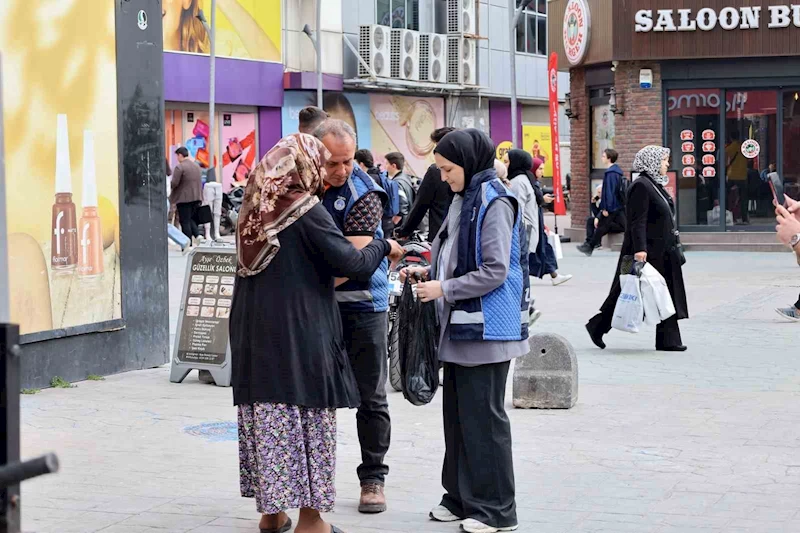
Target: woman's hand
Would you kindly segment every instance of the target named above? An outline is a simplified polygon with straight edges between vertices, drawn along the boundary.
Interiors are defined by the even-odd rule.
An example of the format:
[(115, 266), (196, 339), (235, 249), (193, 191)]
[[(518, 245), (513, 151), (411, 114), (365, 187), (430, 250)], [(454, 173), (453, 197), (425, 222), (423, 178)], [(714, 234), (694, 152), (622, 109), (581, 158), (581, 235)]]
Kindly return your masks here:
[(776, 227), (777, 236), (779, 240), (788, 246), (790, 244), (792, 237), (800, 232), (800, 221), (785, 208), (782, 206), (776, 206), (776, 219), (778, 223)]
[(543, 195), (544, 202), (548, 204), (553, 203), (554, 201), (554, 197), (553, 195), (548, 193), (548, 194)]
[(412, 284), (416, 283), (416, 278), (424, 280), (427, 279), (428, 273), (428, 268), (424, 267), (413, 266), (401, 269), (400, 274), (400, 278), (403, 283), (410, 275), (412, 279)]
[(644, 252), (639, 252), (634, 255), (634, 257), (635, 261), (643, 263), (647, 261), (647, 252), (643, 251)]
[(403, 256), (405, 252), (404, 248), (398, 244), (395, 240), (391, 239), (387, 239), (391, 247), (390, 255), (388, 256), (392, 263), (399, 261)]
[(441, 283), (440, 281), (434, 279), (434, 281), (418, 283), (416, 289), (418, 298), (423, 302), (427, 302), (435, 300), (444, 296)]
[(600, 219), (596, 218), (594, 220), (594, 227), (597, 228), (598, 228), (599, 224), (599, 220)]

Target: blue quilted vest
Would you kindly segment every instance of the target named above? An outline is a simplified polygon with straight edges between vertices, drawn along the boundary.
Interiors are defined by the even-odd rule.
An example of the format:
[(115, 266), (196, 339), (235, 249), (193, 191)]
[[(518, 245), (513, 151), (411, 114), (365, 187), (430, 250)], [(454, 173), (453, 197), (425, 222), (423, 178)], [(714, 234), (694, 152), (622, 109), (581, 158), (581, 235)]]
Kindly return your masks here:
[(450, 340), (481, 341), (517, 341), (528, 339), (528, 326), (530, 295), (527, 240), (522, 219), (522, 210), (518, 205), (515, 197), (498, 178), (493, 168), (475, 175), (465, 193), (460, 222), (458, 246), (458, 261), (454, 276), (459, 277), (476, 270), (482, 265), (481, 236), (482, 225), (487, 211), (493, 202), (501, 198), (511, 198), (516, 214), (512, 235), (510, 263), (507, 278), (501, 286), (481, 297), (456, 302), (450, 318)]
[[(388, 276), (388, 260), (384, 259), (369, 281), (365, 282), (350, 280), (336, 288), (336, 297), (339, 304), (340, 310), (352, 312), (384, 312), (388, 310), (389, 299)], [(340, 231), (344, 231), (344, 223), (350, 211), (357, 201), (367, 193), (376, 191), (380, 194), (382, 202), (385, 206), (388, 200), (386, 193), (377, 185), (373, 179), (358, 167), (354, 167), (353, 171), (345, 184), (340, 187), (331, 187), (324, 193), (323, 204), (330, 214)], [(384, 236), (380, 223), (375, 233), (375, 238), (381, 240)]]

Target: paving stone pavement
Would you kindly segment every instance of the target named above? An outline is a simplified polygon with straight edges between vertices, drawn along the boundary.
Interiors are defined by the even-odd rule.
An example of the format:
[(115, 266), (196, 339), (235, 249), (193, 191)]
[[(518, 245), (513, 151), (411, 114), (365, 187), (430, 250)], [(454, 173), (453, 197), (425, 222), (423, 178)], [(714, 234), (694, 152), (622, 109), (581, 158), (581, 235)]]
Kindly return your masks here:
[[(605, 297), (617, 257), (608, 251), (586, 259), (567, 244), (561, 272), (576, 275), (571, 282), (555, 288), (546, 280), (533, 285), (538, 307), (545, 312), (536, 329), (562, 334), (578, 349), (580, 380), (579, 403), (569, 411), (524, 411), (509, 409), (514, 438), (518, 510), (521, 532), (542, 533), (683, 533), (800, 532), (800, 324), (781, 322), (773, 308), (795, 301), (800, 285), (800, 271), (789, 254), (689, 253), (686, 271), (692, 320), (681, 322), (688, 353), (655, 353), (653, 328), (634, 336), (611, 332), (605, 352), (593, 347), (582, 326)], [(49, 390), (23, 398), (23, 453), (27, 458), (54, 449), (63, 463), (61, 473), (27, 482), (23, 488), (23, 525), (26, 532), (193, 533), (241, 533), (258, 531), (254, 503), (238, 496), (237, 446), (230, 390), (200, 384), (192, 374), (183, 385), (170, 384), (166, 367), (108, 377), (104, 382), (80, 382), (77, 388)], [(430, 406), (412, 407), (397, 393), (389, 395), (394, 437), (387, 461), (392, 470), (387, 482), (389, 512), (372, 517), (356, 513), (358, 486), (355, 471), (359, 456), (353, 411), (340, 411), (336, 511), (329, 518), (349, 533), (385, 532), (456, 532), (458, 526), (430, 523), (426, 513), (441, 498), (440, 471), (443, 449), (440, 396)], [(170, 280), (173, 330), (185, 258), (172, 254)], [(202, 435), (205, 423), (217, 423), (214, 434)]]

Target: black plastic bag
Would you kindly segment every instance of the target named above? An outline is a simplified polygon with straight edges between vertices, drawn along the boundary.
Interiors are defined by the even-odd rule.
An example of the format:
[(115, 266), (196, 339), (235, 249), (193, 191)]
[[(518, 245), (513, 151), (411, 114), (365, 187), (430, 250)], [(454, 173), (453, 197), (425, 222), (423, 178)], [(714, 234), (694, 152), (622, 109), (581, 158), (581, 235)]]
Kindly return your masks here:
[(413, 405), (421, 406), (431, 402), (439, 385), (439, 368), (437, 352), (438, 329), (435, 304), (433, 301), (424, 303), (416, 299), (410, 280), (406, 278), (398, 309), (399, 354), (403, 395)]

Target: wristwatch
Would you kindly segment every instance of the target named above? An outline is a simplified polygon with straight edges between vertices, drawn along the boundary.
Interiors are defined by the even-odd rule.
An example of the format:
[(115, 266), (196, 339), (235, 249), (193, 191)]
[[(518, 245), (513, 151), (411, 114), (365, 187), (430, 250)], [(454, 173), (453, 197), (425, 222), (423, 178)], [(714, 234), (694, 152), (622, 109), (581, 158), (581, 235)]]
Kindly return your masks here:
[(800, 233), (797, 233), (791, 237), (790, 244), (789, 242), (790, 246), (794, 251), (798, 245), (799, 243), (800, 245)]

